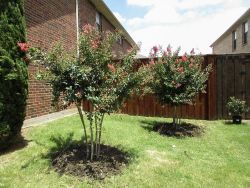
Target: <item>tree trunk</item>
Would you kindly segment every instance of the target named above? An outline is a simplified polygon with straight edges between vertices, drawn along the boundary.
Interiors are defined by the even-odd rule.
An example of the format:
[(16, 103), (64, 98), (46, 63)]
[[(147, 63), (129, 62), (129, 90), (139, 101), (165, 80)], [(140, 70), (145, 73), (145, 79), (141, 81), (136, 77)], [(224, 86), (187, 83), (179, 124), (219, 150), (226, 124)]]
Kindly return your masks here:
[(99, 133), (98, 135), (99, 132), (98, 127), (98, 119), (99, 119), (98, 115), (95, 115), (95, 154), (98, 159), (97, 152), (98, 154), (98, 139), (99, 141), (98, 137)]
[(102, 133), (103, 121), (105, 113), (104, 115), (104, 112), (101, 116), (101, 120), (99, 124), (99, 131), (98, 142), (97, 157), (98, 159), (100, 155), (100, 151), (101, 137)]
[(85, 124), (83, 114), (81, 108), (77, 102), (76, 104), (78, 111), (81, 121), (84, 131), (84, 136), (86, 147), (86, 158), (88, 158), (89, 153), (88, 144), (87, 133)]
[(175, 105), (174, 104), (174, 108), (173, 121), (173, 125), (176, 125), (177, 117), (176, 113), (177, 109), (176, 110), (177, 106)]
[(90, 160), (93, 161), (94, 149), (94, 144), (93, 129), (93, 115), (91, 112), (90, 117), (90, 130), (91, 136), (90, 134), (91, 138), (90, 136), (91, 142), (91, 149)]

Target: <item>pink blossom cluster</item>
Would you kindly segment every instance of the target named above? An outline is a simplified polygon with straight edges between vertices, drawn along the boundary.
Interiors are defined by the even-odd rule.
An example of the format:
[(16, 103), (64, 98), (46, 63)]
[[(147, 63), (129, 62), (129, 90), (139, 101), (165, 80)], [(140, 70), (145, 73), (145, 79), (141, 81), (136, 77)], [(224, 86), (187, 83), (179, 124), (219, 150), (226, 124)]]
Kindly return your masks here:
[(149, 63), (150, 66), (154, 66), (155, 64), (154, 60), (152, 58)]
[(18, 42), (17, 44), (19, 47), (21, 51), (22, 52), (26, 53), (27, 51), (28, 53), (29, 47), (27, 43)]
[(154, 47), (152, 49), (154, 54), (156, 54), (159, 50), (160, 49), (156, 46), (152, 46)]
[(93, 49), (97, 49), (99, 45), (99, 41), (97, 40), (91, 40), (91, 46)]
[(186, 62), (188, 60), (186, 52), (182, 57), (183, 58), (181, 58), (183, 62)]
[(178, 69), (177, 67), (177, 71), (180, 73), (183, 73), (184, 71), (184, 67), (180, 67)]
[(94, 29), (94, 27), (92, 25), (88, 24), (87, 24), (83, 26), (83, 32), (84, 34), (88, 34), (92, 32)]
[(164, 54), (162, 55), (167, 56), (172, 53), (172, 49), (170, 45), (168, 45), (167, 49), (162, 53)]
[(174, 81), (172, 81), (172, 86), (173, 84), (175, 88), (178, 88), (182, 86), (182, 84), (178, 83), (177, 83)]
[(150, 52), (150, 56), (152, 57), (156, 57), (157, 53), (160, 52), (161, 48), (161, 46), (153, 46)]
[(191, 55), (195, 55), (194, 47), (190, 52)]
[(116, 71), (116, 67), (115, 69), (114, 65), (110, 64), (108, 64), (108, 69), (113, 73), (117, 72)]

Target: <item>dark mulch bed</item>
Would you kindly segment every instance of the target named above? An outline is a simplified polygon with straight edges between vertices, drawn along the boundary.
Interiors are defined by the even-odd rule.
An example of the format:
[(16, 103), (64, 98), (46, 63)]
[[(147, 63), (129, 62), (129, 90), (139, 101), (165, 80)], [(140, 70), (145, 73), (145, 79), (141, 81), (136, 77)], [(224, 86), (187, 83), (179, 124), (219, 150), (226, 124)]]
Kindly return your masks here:
[(181, 137), (179, 138), (186, 137), (194, 137), (201, 136), (204, 132), (204, 128), (199, 126), (188, 123), (182, 123), (178, 125), (174, 125), (173, 123), (156, 123), (153, 128), (153, 131), (158, 132), (163, 135), (165, 135), (173, 137)]
[(66, 150), (58, 152), (52, 156), (52, 165), (55, 169), (55, 170), (61, 174), (65, 173), (68, 174), (80, 177), (89, 177), (94, 179), (101, 180), (112, 175), (116, 175), (119, 174), (129, 161), (129, 157), (128, 154), (116, 148), (104, 145), (101, 146), (101, 151), (100, 155), (99, 160), (95, 159), (91, 162), (91, 161), (85, 159), (86, 157), (86, 150), (84, 145), (71, 145)]

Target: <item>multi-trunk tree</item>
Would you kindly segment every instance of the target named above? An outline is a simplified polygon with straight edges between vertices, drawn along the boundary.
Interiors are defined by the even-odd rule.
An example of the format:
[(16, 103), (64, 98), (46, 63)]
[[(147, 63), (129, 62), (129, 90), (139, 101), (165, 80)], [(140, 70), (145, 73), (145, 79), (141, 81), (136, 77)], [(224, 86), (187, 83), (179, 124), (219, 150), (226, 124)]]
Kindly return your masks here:
[[(59, 45), (48, 53), (35, 49), (30, 54), (35, 61), (44, 65), (47, 71), (37, 75), (41, 78), (48, 80), (53, 89), (54, 102), (57, 102), (60, 96), (63, 98), (65, 105), (75, 104), (77, 107), (83, 128), (84, 140), (86, 147), (87, 158), (91, 160), (95, 158), (98, 159), (100, 152), (100, 148), (104, 116), (117, 110), (130, 95), (136, 87), (140, 79), (140, 75), (134, 70), (135, 64), (134, 60), (135, 50), (132, 50), (120, 60), (114, 61), (113, 46), (119, 37), (119, 33), (104, 32), (106, 33), (100, 32), (95, 28), (90, 25), (85, 25), (81, 34), (79, 44), (79, 57), (76, 57), (65, 51), (62, 46)], [(91, 107), (90, 111), (82, 111), (81, 104), (84, 100), (89, 102)]]

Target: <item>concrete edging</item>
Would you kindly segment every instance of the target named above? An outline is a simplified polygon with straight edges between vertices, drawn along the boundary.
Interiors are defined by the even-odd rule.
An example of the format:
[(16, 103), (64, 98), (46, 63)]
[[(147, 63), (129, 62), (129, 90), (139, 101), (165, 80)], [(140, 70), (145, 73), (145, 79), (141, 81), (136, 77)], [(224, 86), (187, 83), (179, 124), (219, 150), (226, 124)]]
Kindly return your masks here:
[(75, 108), (71, 109), (65, 110), (62, 111), (49, 114), (33, 118), (25, 120), (23, 125), (22, 129), (26, 129), (27, 128), (41, 125), (55, 120), (63, 118), (69, 116), (73, 116), (71, 115), (77, 114), (77, 109)]

